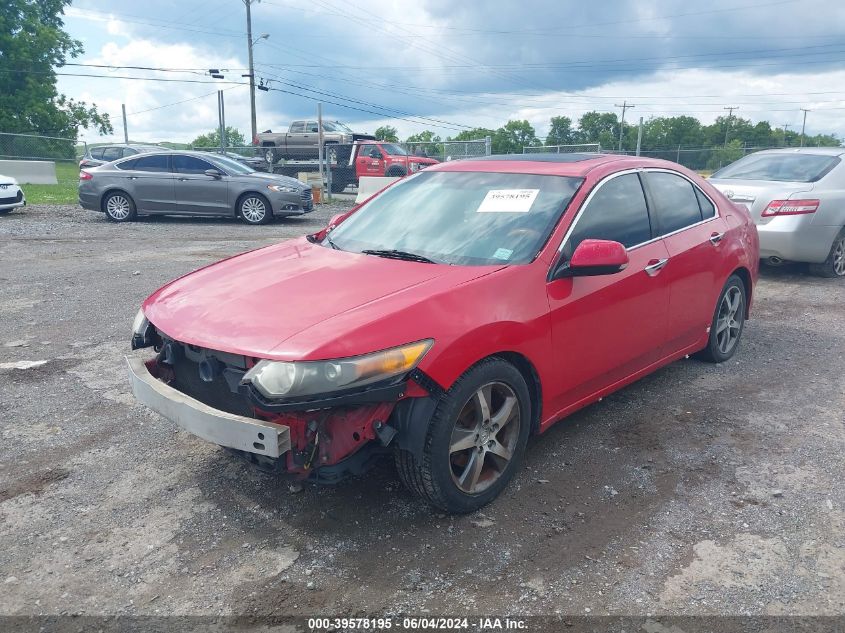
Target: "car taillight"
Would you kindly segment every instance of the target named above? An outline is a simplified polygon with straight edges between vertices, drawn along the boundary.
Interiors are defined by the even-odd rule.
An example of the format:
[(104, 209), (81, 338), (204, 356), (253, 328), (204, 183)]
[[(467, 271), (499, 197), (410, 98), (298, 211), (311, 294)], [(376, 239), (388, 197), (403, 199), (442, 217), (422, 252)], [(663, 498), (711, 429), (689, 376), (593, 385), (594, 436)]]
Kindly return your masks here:
[(84, 171), (80, 171), (79, 178), (81, 180), (91, 180), (93, 177), (90, 173), (83, 170)]
[(762, 213), (762, 217), (767, 217), (787, 215), (797, 215), (814, 213), (818, 209), (820, 201), (817, 199), (804, 199), (800, 200), (774, 200), (770, 202)]

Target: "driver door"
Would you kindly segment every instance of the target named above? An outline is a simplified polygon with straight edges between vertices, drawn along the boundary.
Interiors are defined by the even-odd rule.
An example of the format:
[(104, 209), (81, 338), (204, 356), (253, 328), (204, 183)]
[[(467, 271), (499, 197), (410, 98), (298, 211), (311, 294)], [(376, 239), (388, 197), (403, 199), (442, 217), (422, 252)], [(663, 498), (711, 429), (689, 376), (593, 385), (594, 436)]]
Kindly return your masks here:
[(561, 249), (561, 257), (568, 259), (582, 240), (590, 238), (621, 242), (628, 251), (629, 265), (615, 274), (564, 278), (548, 282), (547, 289), (551, 319), (553, 351), (558, 363), (557, 384), (553, 385), (553, 397), (556, 411), (567, 409), (650, 366), (662, 358), (668, 323), (669, 291), (666, 274), (661, 274), (669, 256), (662, 239), (653, 240), (649, 213), (639, 175), (633, 172), (612, 175), (600, 182), (589, 195), (570, 228)]
[(359, 176), (384, 176), (384, 160), (380, 148), (375, 145), (370, 145), (364, 144), (361, 148), (356, 159), (356, 172)]

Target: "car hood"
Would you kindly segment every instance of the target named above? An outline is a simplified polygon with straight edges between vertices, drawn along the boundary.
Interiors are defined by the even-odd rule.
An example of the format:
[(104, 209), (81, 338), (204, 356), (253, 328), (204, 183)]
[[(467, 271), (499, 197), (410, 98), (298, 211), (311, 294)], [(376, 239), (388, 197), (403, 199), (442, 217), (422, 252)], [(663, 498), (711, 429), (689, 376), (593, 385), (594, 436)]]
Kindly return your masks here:
[(304, 360), (357, 355), (409, 342), (401, 339), (407, 332), (396, 333), (394, 341), (389, 332), (381, 332), (376, 343), (359, 336), (346, 336), (394, 313), (402, 312), (434, 295), (453, 291), (468, 282), (502, 268), (498, 266), (454, 266), (403, 261), (330, 249), (300, 238), (228, 259), (198, 270), (174, 281), (155, 292), (142, 305), (149, 322), (166, 335), (182, 342), (209, 349), (256, 357), (284, 360)]
[(0, 176), (0, 185), (16, 185), (19, 183), (14, 178), (1, 175)]
[(252, 180), (253, 179), (257, 179), (261, 181), (265, 181), (268, 184), (281, 184), (287, 186), (296, 186), (300, 188), (307, 188), (307, 185), (296, 179), (291, 177), (261, 172), (252, 172), (252, 173), (245, 175), (239, 177)]

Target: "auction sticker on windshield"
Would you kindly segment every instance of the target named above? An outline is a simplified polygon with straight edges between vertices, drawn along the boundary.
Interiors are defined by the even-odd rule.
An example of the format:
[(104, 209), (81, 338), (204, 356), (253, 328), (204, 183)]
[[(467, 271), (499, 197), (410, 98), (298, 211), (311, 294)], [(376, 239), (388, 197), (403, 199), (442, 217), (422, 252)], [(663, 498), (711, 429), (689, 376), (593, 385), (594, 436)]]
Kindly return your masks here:
[(489, 190), (476, 211), (480, 213), (486, 212), (495, 213), (524, 213), (529, 211), (540, 190), (538, 189), (504, 189), (500, 190)]

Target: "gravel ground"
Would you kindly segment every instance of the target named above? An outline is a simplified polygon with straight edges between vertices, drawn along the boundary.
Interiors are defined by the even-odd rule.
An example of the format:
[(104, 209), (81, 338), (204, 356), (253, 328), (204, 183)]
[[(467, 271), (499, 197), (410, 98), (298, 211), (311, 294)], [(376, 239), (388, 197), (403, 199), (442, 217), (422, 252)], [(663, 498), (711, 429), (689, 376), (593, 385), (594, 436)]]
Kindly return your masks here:
[[(842, 466), (845, 400), (845, 284), (809, 277), (800, 266), (764, 270), (740, 351), (732, 362), (717, 367), (690, 360), (674, 364), (571, 417), (529, 444), (526, 467), (498, 501), (476, 515), (454, 518), (433, 512), (402, 489), (388, 463), (358, 481), (293, 493), (284, 479), (267, 475), (175, 427), (132, 401), (123, 365), (131, 321), (142, 299), (164, 282), (216, 259), (315, 229), (343, 207), (322, 208), (310, 216), (256, 228), (225, 220), (155, 219), (120, 226), (76, 207), (33, 206), (0, 218), (0, 560), (0, 614), (444, 614), (743, 614), (842, 615), (845, 611), (845, 497)], [(16, 361), (47, 361), (30, 369), (8, 369)]]

